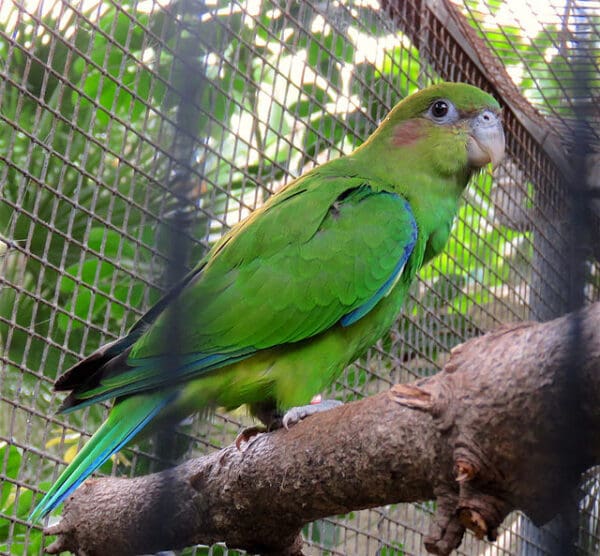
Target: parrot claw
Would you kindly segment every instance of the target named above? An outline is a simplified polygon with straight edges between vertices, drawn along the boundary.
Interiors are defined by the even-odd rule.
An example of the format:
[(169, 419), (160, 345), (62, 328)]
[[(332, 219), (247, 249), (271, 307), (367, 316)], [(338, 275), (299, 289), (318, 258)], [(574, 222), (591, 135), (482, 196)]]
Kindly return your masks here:
[(328, 399), (307, 405), (294, 407), (286, 412), (282, 419), (282, 424), (286, 429), (311, 415), (332, 409), (341, 405), (343, 405), (343, 402), (332, 399), (326, 400)]
[(268, 432), (267, 428), (263, 426), (254, 426), (243, 429), (236, 438), (235, 443), (236, 448), (240, 451), (242, 450), (241, 447), (243, 443), (247, 443), (253, 438), (258, 435), (262, 433)]

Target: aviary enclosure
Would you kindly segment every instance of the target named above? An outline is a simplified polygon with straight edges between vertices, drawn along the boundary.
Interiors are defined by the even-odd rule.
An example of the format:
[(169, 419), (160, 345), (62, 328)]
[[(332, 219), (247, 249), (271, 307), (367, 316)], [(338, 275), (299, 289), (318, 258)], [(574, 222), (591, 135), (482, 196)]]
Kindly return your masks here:
[[(595, 0), (443, 0), (207, 1), (73, 2), (31, 0), (0, 3), (0, 488), (0, 554), (42, 554), (47, 540), (26, 519), (37, 500), (107, 414), (108, 404), (65, 417), (54, 415), (61, 399), (51, 388), (59, 373), (103, 343), (122, 335), (176, 276), (194, 263), (228, 229), (294, 176), (361, 143), (396, 101), (439, 80), (466, 81), (493, 93), (502, 103), (508, 155), (494, 174), (484, 172), (469, 188), (445, 253), (423, 270), (395, 327), (336, 383), (329, 395), (348, 402), (441, 369), (454, 345), (504, 324), (529, 319), (548, 320), (580, 305), (600, 300), (598, 205), (584, 190), (600, 191), (599, 117), (600, 85), (600, 4)], [(400, 556), (423, 554), (423, 540), (433, 513), (432, 502), (365, 510), (312, 523), (304, 529), (307, 554)], [(244, 410), (185, 421), (166, 450), (164, 438), (152, 438), (103, 465), (101, 474), (138, 475), (229, 444), (250, 421)], [(517, 512), (507, 519), (494, 545), (468, 535), (457, 553), (469, 556), (554, 554), (562, 532), (556, 522), (539, 529)], [(596, 555), (600, 550), (600, 482), (593, 470), (584, 478), (578, 516), (580, 554)], [(218, 545), (187, 548), (182, 554), (238, 554)], [(584, 251), (581, 233), (592, 240)]]

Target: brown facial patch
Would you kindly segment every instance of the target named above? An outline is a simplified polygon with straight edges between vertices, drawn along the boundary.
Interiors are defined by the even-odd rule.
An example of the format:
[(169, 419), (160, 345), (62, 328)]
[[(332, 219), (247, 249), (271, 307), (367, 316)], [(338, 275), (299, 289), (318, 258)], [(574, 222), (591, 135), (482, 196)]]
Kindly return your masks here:
[(418, 120), (409, 120), (397, 125), (394, 129), (392, 143), (395, 146), (408, 146), (415, 143), (424, 136), (423, 123)]

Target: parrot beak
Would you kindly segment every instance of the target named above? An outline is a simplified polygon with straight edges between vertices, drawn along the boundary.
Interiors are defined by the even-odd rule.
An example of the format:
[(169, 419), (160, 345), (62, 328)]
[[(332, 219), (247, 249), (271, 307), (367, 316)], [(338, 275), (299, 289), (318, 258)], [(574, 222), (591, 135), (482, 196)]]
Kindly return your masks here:
[(468, 156), (469, 163), (474, 167), (480, 168), (491, 162), (494, 168), (501, 161), (504, 155), (505, 145), (505, 139), (502, 125), (499, 116), (491, 110), (484, 110), (470, 120), (470, 133), (467, 146)]

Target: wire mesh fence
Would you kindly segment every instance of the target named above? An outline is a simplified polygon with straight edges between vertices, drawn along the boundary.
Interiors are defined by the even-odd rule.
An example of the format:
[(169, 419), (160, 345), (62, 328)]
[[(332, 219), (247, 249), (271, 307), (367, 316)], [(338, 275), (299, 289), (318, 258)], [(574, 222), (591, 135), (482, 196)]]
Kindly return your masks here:
[[(228, 228), (250, 213), (291, 178), (360, 144), (399, 99), (440, 79), (470, 82), (494, 93), (506, 105), (507, 158), (494, 175), (483, 173), (470, 185), (445, 252), (423, 270), (396, 325), (365, 357), (350, 366), (332, 388), (332, 395), (346, 402), (441, 369), (452, 346), (503, 323), (560, 315), (567, 306), (568, 215), (565, 211), (567, 190), (559, 158), (551, 158), (548, 143), (540, 141), (540, 128), (560, 131), (566, 149), (575, 117), (572, 76), (575, 41), (586, 41), (585, 61), (598, 73), (598, 3), (555, 2), (523, 12), (523, 2), (487, 0), (457, 4), (410, 1), (240, 2), (42, 2), (0, 3), (0, 480), (0, 554), (42, 554), (44, 543), (40, 528), (26, 521), (36, 497), (50, 485), (77, 450), (107, 415), (109, 405), (96, 406), (67, 416), (54, 414), (61, 401), (51, 385), (63, 370), (104, 343), (122, 335), (184, 269), (191, 267)], [(421, 555), (434, 506), (428, 503), (385, 507), (312, 523), (303, 532), (311, 554)], [(242, 410), (183, 422), (165, 454), (160, 440), (150, 439), (104, 464), (100, 473), (136, 474), (229, 444), (250, 420)], [(493, 546), (469, 536), (457, 553), (468, 555), (551, 554), (557, 541), (554, 528), (537, 529), (520, 513), (509, 516)], [(580, 545), (584, 554), (599, 553), (598, 482), (590, 473), (582, 506)], [(599, 267), (592, 256), (586, 263), (585, 302), (599, 300)], [(194, 547), (185, 554), (227, 554), (224, 547)], [(517, 95), (490, 70), (504, 67)], [(524, 97), (549, 117), (541, 121), (521, 102)], [(598, 127), (590, 123), (589, 134), (596, 141)]]

